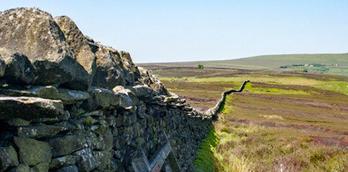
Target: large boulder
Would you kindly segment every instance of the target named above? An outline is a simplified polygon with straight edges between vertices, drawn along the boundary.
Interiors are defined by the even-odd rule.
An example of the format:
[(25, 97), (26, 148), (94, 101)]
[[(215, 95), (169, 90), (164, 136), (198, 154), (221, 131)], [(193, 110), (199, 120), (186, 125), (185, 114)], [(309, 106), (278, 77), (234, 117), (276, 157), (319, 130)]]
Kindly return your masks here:
[(20, 160), (23, 163), (29, 165), (36, 165), (40, 163), (48, 163), (50, 162), (52, 157), (51, 148), (48, 143), (39, 141), (32, 139), (26, 138), (16, 137), (15, 136), (14, 141), (19, 150), (19, 154)]
[(41, 118), (59, 118), (64, 117), (65, 112), (64, 109), (62, 101), (58, 100), (54, 100), (32, 97), (9, 97), (5, 96), (7, 97), (0, 97), (0, 119), (4, 119), (6, 120), (16, 118), (21, 118), (27, 120), (31, 120)]
[(59, 16), (61, 17), (56, 17), (55, 20), (65, 35), (66, 41), (70, 47), (71, 47), (76, 59), (93, 78), (96, 68), (96, 59), (95, 55), (90, 46), (87, 39), (79, 29), (77, 26), (69, 17), (65, 16)]
[(4, 61), (6, 65), (6, 72), (4, 76), (4, 78), (8, 81), (12, 83), (22, 84), (31, 84), (34, 82), (35, 76), (35, 71), (34, 67), (25, 55), (18, 53), (11, 54), (6, 50), (0, 48), (0, 54), (1, 57)]
[(128, 109), (126, 110), (128, 110), (133, 108), (133, 104), (132, 100), (129, 95), (123, 92), (112, 91), (108, 89), (100, 88), (93, 88), (95, 89), (91, 89), (90, 92), (92, 98), (90, 103), (92, 104), (90, 105), (98, 108), (99, 107), (103, 109), (118, 108)]
[(50, 14), (35, 8), (18, 8), (16, 9), (11, 9), (0, 13), (0, 43), (1, 47), (8, 50), (12, 53), (18, 52), (26, 55), (28, 58), (38, 71), (35, 83), (43, 85), (58, 84), (71, 88), (78, 89), (87, 89), (89, 82), (89, 76), (86, 70), (76, 61), (74, 56), (66, 42), (64, 34), (59, 27)]
[(19, 165), (19, 163), (16, 150), (11, 146), (7, 146), (9, 147), (0, 147), (0, 171), (5, 171), (7, 168)]
[(81, 135), (67, 135), (63, 137), (58, 137), (50, 140), (49, 143), (51, 145), (52, 149), (53, 157), (67, 155), (83, 148), (86, 142), (85, 138)]
[(122, 63), (119, 53), (115, 50), (111, 48), (100, 45), (96, 53), (96, 58), (97, 68), (96, 73), (93, 79), (92, 85), (98, 87), (106, 88), (111, 89), (115, 86), (118, 85), (125, 85), (126, 83), (123, 70), (121, 67)]
[(127, 70), (126, 74), (125, 72), (126, 77), (126, 81), (128, 85), (131, 85), (140, 78), (140, 72), (135, 64), (133, 62), (130, 53), (129, 53), (125, 51), (120, 51), (120, 54), (122, 62), (123, 68)]

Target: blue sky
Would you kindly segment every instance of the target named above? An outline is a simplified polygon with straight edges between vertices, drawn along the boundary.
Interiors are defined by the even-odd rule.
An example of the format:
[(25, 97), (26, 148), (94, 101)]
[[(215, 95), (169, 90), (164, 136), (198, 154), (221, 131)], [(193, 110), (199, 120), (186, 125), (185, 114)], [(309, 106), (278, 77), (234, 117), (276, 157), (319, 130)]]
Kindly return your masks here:
[(51, 13), (55, 16), (64, 15), (70, 16), (84, 33), (96, 40), (120, 50), (130, 51), (135, 62), (158, 62), (229, 59), (267, 54), (302, 53), (339, 53), (348, 52), (348, 0), (342, 0), (224, 0), (177, 0), (173, 1), (165, 0), (130, 0), (126, 1), (110, 0), (89, 1), (85, 0), (0, 0), (0, 10), (18, 7), (38, 7)]

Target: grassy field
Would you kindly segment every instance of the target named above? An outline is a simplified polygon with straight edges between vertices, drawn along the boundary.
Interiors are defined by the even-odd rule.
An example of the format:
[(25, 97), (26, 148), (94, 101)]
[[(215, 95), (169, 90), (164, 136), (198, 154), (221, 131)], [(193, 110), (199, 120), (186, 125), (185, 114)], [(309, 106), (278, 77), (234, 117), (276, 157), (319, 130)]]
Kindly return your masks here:
[(225, 171), (229, 172), (238, 171), (337, 171), (348, 171), (348, 78), (328, 75), (273, 72), (265, 70), (228, 69), (218, 68), (206, 68), (202, 70), (191, 67), (160, 66), (156, 65), (150, 67), (154, 72), (170, 90), (186, 98), (196, 109), (205, 110), (214, 105), (223, 90), (234, 88), (238, 88), (243, 81), (248, 79), (252, 81), (247, 86), (245, 92), (229, 96), (219, 117), (207, 138), (203, 141), (195, 162), (197, 171)]
[[(310, 73), (329, 74), (340, 75), (348, 76), (348, 53), (344, 54), (295, 54), (273, 55), (268, 55), (251, 57), (232, 60), (208, 61), (194, 62), (172, 63), (166, 63), (160, 64), (161, 66), (174, 67), (178, 66), (193, 67), (197, 67), (198, 64), (201, 64), (207, 67), (222, 68), (238, 69), (265, 70), (288, 71), (293, 71), (297, 72)], [(150, 64), (150, 66), (157, 65), (155, 64)]]

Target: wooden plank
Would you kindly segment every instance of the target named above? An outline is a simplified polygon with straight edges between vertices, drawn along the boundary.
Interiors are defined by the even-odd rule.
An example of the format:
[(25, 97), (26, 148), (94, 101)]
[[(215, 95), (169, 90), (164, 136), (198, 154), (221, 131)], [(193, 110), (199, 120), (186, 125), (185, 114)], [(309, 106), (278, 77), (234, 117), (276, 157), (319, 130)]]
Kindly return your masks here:
[(132, 162), (132, 166), (135, 172), (160, 172), (164, 164), (167, 162), (171, 171), (174, 172), (180, 172), (180, 169), (178, 165), (171, 146), (167, 136), (164, 132), (164, 134), (167, 141), (167, 142), (157, 153), (154, 159), (150, 162), (149, 161), (146, 156), (143, 150), (142, 153), (139, 157), (133, 159)]
[(165, 144), (157, 154), (157, 155), (152, 161), (150, 164), (151, 172), (159, 172), (161, 169), (167, 157), (172, 150), (169, 142)]
[(132, 166), (135, 172), (149, 172), (151, 169), (147, 158), (143, 150), (141, 156), (136, 158), (132, 160)]

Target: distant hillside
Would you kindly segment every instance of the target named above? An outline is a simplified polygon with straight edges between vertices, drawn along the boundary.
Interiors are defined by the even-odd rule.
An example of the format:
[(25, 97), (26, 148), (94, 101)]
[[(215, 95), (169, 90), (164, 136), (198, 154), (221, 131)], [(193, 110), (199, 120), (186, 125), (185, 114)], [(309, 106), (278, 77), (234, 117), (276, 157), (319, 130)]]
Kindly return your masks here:
[(185, 62), (181, 63), (164, 63), (159, 65), (173, 66), (171, 65), (190, 66), (198, 66), (196, 65), (201, 64), (207, 67), (218, 67), (229, 68), (252, 69), (264, 69), (273, 70), (292, 71), (314, 73), (320, 73), (340, 75), (348, 75), (348, 53), (346, 54), (296, 54), (274, 55), (267, 55), (244, 58), (232, 60), (208, 61)]

